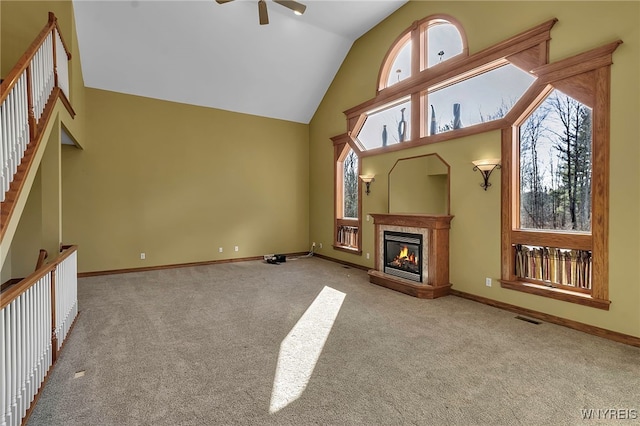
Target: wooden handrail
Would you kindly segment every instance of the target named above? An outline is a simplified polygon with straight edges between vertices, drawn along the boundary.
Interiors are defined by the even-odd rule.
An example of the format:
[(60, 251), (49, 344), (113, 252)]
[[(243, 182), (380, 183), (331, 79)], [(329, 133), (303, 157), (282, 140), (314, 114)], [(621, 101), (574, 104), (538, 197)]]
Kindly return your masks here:
[(31, 274), (18, 283), (8, 289), (2, 294), (2, 298), (0, 301), (0, 310), (6, 307), (14, 300), (26, 291), (45, 275), (56, 269), (56, 267), (78, 249), (77, 245), (73, 245), (62, 252), (51, 262), (42, 266)]
[(59, 35), (63, 46), (66, 52), (68, 60), (71, 60), (71, 55), (67, 46), (63, 38), (57, 23), (57, 19), (53, 12), (49, 12), (48, 22), (28, 48), (25, 53), (21, 56), (17, 63), (0, 85), (0, 104), (4, 101), (22, 74), (29, 65), (32, 59), (44, 41), (53, 30), (56, 29)]

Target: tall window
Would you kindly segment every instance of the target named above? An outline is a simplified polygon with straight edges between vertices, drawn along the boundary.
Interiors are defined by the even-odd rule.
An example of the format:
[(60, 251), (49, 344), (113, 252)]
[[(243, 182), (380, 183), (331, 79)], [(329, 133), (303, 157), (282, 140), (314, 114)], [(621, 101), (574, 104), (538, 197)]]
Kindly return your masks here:
[(342, 218), (358, 218), (358, 157), (350, 147), (347, 152), (348, 152), (342, 164), (342, 197), (343, 201)]
[(520, 202), (519, 217), (519, 228), (526, 229), (591, 232), (592, 118), (592, 109), (558, 90), (553, 90), (550, 94), (519, 127), (519, 198)]
[(334, 248), (350, 252), (361, 253), (361, 187), (359, 179), (360, 159), (349, 143), (349, 136), (345, 134), (333, 139), (335, 166), (334, 174), (335, 178), (335, 200)]
[(502, 287), (603, 309), (609, 309), (608, 287), (609, 113), (611, 55), (620, 42), (610, 44), (558, 62), (538, 67), (535, 73), (541, 81), (530, 94), (531, 101), (523, 106), (523, 113), (515, 119), (512, 129), (503, 130), (502, 167)]

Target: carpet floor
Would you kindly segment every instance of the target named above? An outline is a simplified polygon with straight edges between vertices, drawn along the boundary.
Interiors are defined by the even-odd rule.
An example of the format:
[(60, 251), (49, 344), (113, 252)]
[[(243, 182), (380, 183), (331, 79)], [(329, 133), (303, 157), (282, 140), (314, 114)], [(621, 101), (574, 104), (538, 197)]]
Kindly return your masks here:
[[(368, 283), (367, 272), (317, 258), (303, 258), (276, 265), (256, 261), (82, 278), (78, 285), (80, 314), (27, 425), (373, 425), (561, 425), (613, 423), (640, 424), (640, 349), (544, 322), (538, 325), (516, 319), (512, 313), (453, 296), (424, 301)], [(275, 385), (277, 377), (297, 382)], [(281, 403), (275, 410), (273, 400), (279, 398)]]

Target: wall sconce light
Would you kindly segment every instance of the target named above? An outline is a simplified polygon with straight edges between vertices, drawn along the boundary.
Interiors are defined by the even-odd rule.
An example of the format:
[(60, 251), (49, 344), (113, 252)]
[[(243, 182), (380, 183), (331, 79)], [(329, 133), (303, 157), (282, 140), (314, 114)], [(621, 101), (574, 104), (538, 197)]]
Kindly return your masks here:
[(489, 178), (494, 169), (501, 169), (501, 159), (484, 159), (472, 161), (474, 165), (473, 171), (478, 171), (482, 174), (484, 182), (479, 184), (484, 188), (485, 192), (490, 185)]
[(369, 195), (370, 193), (370, 183), (374, 181), (374, 176), (376, 175), (360, 175), (360, 179), (365, 183), (366, 187), (366, 195)]

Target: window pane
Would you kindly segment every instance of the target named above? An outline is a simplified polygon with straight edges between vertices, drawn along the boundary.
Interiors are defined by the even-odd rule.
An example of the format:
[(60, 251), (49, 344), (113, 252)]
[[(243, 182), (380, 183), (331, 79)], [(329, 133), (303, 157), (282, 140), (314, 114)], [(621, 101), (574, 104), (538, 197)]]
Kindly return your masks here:
[(427, 103), (430, 107), (425, 110), (425, 118), (430, 135), (498, 119), (505, 115), (534, 81), (534, 77), (510, 64), (503, 66), (428, 94)]
[(564, 230), (588, 232), (591, 230), (592, 114), (591, 108), (555, 89), (520, 127), (520, 147), (520, 227), (527, 229)]
[(343, 218), (358, 218), (358, 158), (353, 150), (350, 149), (348, 154), (345, 159), (343, 165)]
[(387, 87), (390, 86), (411, 76), (411, 50), (412, 43), (410, 38), (401, 49), (395, 59), (391, 68), (390, 69), (387, 81)]
[(447, 60), (456, 55), (460, 54), (463, 50), (462, 39), (456, 27), (448, 22), (444, 21), (443, 22), (430, 25), (427, 30), (427, 67), (431, 67)]
[(411, 103), (409, 98), (405, 98), (399, 103), (395, 104), (389, 104), (367, 113), (367, 117), (365, 122), (357, 137), (363, 147), (366, 150), (399, 143), (408, 140), (411, 134), (410, 122), (411, 112)]

